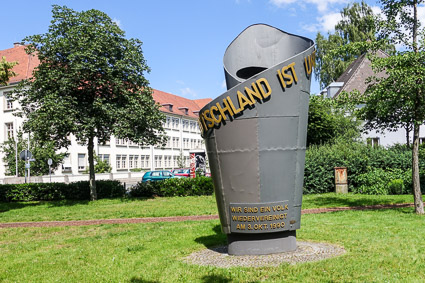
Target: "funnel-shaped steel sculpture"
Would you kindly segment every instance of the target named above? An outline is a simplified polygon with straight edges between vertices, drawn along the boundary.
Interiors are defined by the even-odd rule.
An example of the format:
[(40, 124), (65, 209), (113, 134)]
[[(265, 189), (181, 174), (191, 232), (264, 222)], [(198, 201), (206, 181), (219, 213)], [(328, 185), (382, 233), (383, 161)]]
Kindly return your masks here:
[(286, 33), (270, 26), (261, 24), (248, 27), (229, 45), (224, 56), (224, 67), (228, 91), (217, 98), (201, 109), (199, 122), (206, 144), (222, 228), (228, 239), (228, 252), (233, 255), (252, 254), (266, 254), (296, 250), (296, 229), (300, 228), (301, 208), (310, 81), (315, 58), (314, 42), (306, 38)]

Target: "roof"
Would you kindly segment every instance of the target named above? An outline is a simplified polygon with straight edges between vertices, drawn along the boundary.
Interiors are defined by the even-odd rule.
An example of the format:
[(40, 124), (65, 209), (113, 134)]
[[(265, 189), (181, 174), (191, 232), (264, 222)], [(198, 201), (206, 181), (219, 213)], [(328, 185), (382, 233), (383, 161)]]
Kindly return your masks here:
[(5, 57), (7, 62), (12, 62), (17, 61), (19, 65), (15, 65), (12, 70), (17, 74), (15, 77), (10, 78), (9, 83), (11, 84), (16, 83), (24, 79), (26, 79), (32, 76), (32, 72), (36, 66), (38, 66), (40, 62), (36, 56), (30, 55), (25, 52), (25, 46), (17, 43), (15, 43), (13, 48), (6, 49), (4, 50), (0, 50), (0, 58)]
[[(334, 97), (338, 96), (342, 91), (348, 92), (348, 93), (352, 91), (357, 90), (361, 93), (365, 92), (368, 86), (365, 82), (368, 77), (375, 75), (374, 71), (372, 69), (370, 60), (367, 58), (366, 54), (363, 54), (360, 56), (350, 64), (346, 70), (335, 82), (343, 82), (343, 87), (338, 90)], [(379, 57), (389, 57), (385, 52), (378, 50), (376, 55)]]
[[(168, 93), (159, 90), (153, 89), (153, 99), (159, 104), (163, 105), (160, 110), (167, 113), (172, 113), (174, 114), (187, 116), (197, 118), (199, 110), (208, 103), (213, 100), (211, 98), (192, 100)], [(170, 110), (170, 105), (172, 106), (172, 110)], [(187, 114), (185, 113), (187, 108)]]
[[(165, 105), (167, 104), (172, 105), (172, 112), (170, 108), (164, 106), (160, 108), (161, 111), (169, 113), (197, 118), (200, 109), (212, 100), (211, 98), (200, 99), (192, 100), (154, 89), (153, 92), (153, 98), (158, 104)], [(5, 56), (7, 61), (11, 62), (16, 61), (20, 64), (13, 66), (13, 71), (18, 75), (11, 78), (9, 82), (11, 84), (16, 83), (24, 79), (31, 77), (33, 71), (40, 63), (39, 59), (35, 56), (26, 54), (24, 45), (18, 44), (14, 44), (14, 47), (6, 50), (0, 50), (0, 57)]]

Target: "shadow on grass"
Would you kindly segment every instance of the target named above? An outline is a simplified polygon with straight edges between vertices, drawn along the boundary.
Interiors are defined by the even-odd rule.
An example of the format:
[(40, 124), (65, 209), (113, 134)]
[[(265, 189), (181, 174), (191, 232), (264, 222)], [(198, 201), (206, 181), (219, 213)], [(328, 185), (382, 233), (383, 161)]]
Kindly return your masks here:
[(398, 201), (395, 199), (389, 199), (375, 198), (375, 199), (368, 197), (360, 197), (350, 198), (350, 195), (346, 195), (348, 196), (344, 198), (340, 196), (336, 197), (332, 196), (325, 196), (312, 199), (308, 200), (309, 204), (313, 204), (313, 207), (344, 207), (367, 206), (374, 205), (383, 204), (381, 205), (387, 204), (402, 203), (402, 200)]
[(40, 202), (12, 202), (8, 203), (2, 202), (0, 204), (0, 214), (11, 210), (21, 209), (23, 208), (36, 206), (40, 205)]
[(132, 277), (134, 278), (131, 278), (129, 282), (134, 283), (159, 283), (159, 281), (146, 280), (136, 277)]
[(209, 283), (213, 283), (220, 282), (224, 283), (228, 282), (232, 282), (232, 279), (230, 279), (220, 275), (210, 275), (202, 277), (202, 282)]
[(226, 245), (227, 241), (226, 236), (221, 230), (221, 225), (217, 225), (211, 230), (215, 233), (210, 235), (196, 238), (195, 241), (198, 243), (203, 244), (206, 248), (210, 248), (222, 245)]

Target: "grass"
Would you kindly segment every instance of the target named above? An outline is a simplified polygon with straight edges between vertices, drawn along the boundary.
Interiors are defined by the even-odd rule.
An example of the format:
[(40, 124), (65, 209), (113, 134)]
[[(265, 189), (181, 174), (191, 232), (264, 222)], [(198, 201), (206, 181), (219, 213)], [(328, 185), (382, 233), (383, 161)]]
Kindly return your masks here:
[[(182, 216), (193, 215), (206, 215), (217, 214), (216, 202), (214, 196), (197, 196), (192, 197), (171, 197), (144, 199), (103, 199), (95, 202), (83, 201), (53, 201), (45, 202), (41, 201), (25, 202), (0, 203), (0, 222), (20, 222), (43, 221), (56, 221), (102, 219), (130, 218), (147, 217)], [(303, 196), (303, 209), (323, 207), (356, 206), (379, 204), (413, 203), (413, 195), (372, 196), (351, 194), (345, 195), (330, 193), (329, 194), (313, 195), (307, 195)]]
[(366, 211), (349, 211), (302, 216), (302, 227), (297, 233), (297, 240), (334, 243), (344, 247), (348, 253), (340, 257), (314, 262), (291, 265), (285, 263), (277, 267), (245, 268), (225, 268), (205, 267), (185, 263), (182, 259), (195, 251), (208, 247), (225, 244), (225, 237), (220, 231), (218, 220), (190, 222), (84, 226), (77, 227), (29, 228), (10, 228), (0, 230), (0, 282), (199, 282), (399, 282), (419, 282), (425, 279), (425, 247), (422, 243), (425, 232), (424, 218), (414, 214), (412, 207), (398, 209)]

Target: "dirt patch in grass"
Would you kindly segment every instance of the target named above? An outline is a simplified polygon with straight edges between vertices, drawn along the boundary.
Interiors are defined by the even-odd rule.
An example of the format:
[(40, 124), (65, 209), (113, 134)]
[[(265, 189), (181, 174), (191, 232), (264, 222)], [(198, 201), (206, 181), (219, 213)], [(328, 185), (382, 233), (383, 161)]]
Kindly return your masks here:
[[(67, 221), (52, 221), (30, 222), (22, 222), (0, 223), (0, 228), (30, 227), (46, 227), (69, 226), (81, 226), (107, 224), (124, 224), (143, 223), (166, 222), (192, 221), (211, 220), (218, 219), (218, 215), (199, 215), (197, 216), (185, 216), (163, 217), (130, 218), (116, 219), (103, 219), (89, 220)], [(352, 207), (317, 208), (311, 209), (306, 209), (302, 210), (302, 214), (312, 214), (334, 212), (350, 210), (363, 210), (386, 209), (409, 207), (413, 207), (413, 204), (392, 204), (388, 205), (376, 205)]]
[(297, 242), (297, 248), (295, 251), (265, 255), (253, 255), (239, 256), (229, 255), (227, 252), (227, 246), (222, 246), (214, 248), (201, 250), (193, 253), (184, 259), (185, 262), (197, 265), (218, 267), (222, 268), (237, 267), (250, 267), (273, 266), (278, 266), (284, 262), (293, 264), (316, 261), (338, 256), (345, 254), (345, 249), (339, 246), (326, 243)]

